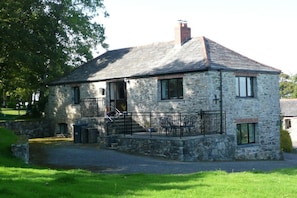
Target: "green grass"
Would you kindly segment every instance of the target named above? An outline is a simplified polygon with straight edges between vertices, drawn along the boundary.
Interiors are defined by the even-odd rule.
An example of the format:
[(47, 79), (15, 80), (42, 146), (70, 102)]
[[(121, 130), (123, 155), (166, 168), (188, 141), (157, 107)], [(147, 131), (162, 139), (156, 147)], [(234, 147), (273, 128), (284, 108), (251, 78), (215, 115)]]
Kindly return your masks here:
[(1, 108), (0, 115), (0, 120), (14, 120), (19, 118), (24, 117), (25, 113), (26, 115), (26, 110), (17, 110), (10, 108)]
[(33, 120), (37, 120), (41, 118), (33, 115), (26, 115), (26, 110), (16, 110), (12, 108), (0, 108), (0, 121), (16, 121)]
[[(1, 197), (46, 197), (109, 197), (168, 197), (172, 198), (187, 197), (226, 197), (230, 198), (247, 197), (296, 197), (297, 193), (297, 189), (295, 185), (297, 182), (297, 169), (284, 169), (266, 173), (264, 172), (252, 172), (228, 173), (221, 171), (200, 172), (193, 174), (170, 175), (138, 174), (97, 174), (82, 170), (55, 170), (44, 168), (39, 168), (25, 165), (11, 156), (7, 148), (16, 140), (15, 136), (7, 130), (0, 128), (0, 137), (1, 143), (0, 152), (1, 156), (0, 161), (0, 193)], [(11, 163), (2, 164), (2, 160), (5, 159)]]

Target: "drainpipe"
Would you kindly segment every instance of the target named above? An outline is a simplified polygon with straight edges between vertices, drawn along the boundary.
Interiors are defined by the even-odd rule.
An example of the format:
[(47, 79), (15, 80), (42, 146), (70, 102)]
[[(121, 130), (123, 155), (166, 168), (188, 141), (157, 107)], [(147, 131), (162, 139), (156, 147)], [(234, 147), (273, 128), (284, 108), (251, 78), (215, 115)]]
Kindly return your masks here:
[(220, 134), (221, 134), (225, 133), (223, 131), (223, 100), (222, 102), (223, 97), (222, 82), (222, 70), (219, 70), (220, 74)]

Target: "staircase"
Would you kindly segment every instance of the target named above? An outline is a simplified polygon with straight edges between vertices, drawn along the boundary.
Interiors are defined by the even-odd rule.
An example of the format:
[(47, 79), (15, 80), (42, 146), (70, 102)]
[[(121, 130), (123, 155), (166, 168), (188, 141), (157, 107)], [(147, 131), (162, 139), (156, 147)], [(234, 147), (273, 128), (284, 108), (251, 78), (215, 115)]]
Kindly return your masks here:
[(106, 120), (107, 129), (107, 133), (111, 135), (112, 134), (131, 134), (141, 132), (146, 132), (146, 129), (133, 120), (131, 116), (126, 116), (120, 115), (122, 116), (114, 117), (110, 117), (107, 119)]

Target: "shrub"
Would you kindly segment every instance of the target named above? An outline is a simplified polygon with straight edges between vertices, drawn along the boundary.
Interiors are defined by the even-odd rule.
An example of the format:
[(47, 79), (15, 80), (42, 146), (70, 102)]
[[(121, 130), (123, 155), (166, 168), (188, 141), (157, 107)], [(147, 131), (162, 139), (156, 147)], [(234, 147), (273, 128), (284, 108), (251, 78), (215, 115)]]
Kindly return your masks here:
[(281, 147), (282, 151), (287, 152), (292, 152), (293, 150), (292, 141), (288, 131), (282, 129), (280, 133)]

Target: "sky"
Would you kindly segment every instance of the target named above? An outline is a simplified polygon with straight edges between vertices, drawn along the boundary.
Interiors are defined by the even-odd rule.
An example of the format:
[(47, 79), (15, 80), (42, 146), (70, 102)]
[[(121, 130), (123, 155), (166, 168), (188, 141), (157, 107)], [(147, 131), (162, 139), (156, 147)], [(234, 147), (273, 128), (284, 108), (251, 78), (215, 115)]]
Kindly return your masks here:
[[(285, 73), (290, 75), (297, 74), (297, 62), (295, 57), (297, 57), (297, 0), (104, 0), (105, 7), (110, 16), (106, 18), (97, 17), (98, 22), (103, 24), (105, 28), (106, 40), (110, 50), (129, 47), (133, 47), (153, 43), (170, 41), (174, 40), (174, 29), (179, 20), (186, 20), (191, 30), (192, 37), (204, 36), (222, 45), (254, 60), (264, 64), (281, 70)], [(96, 55), (103, 52), (101, 48)]]

